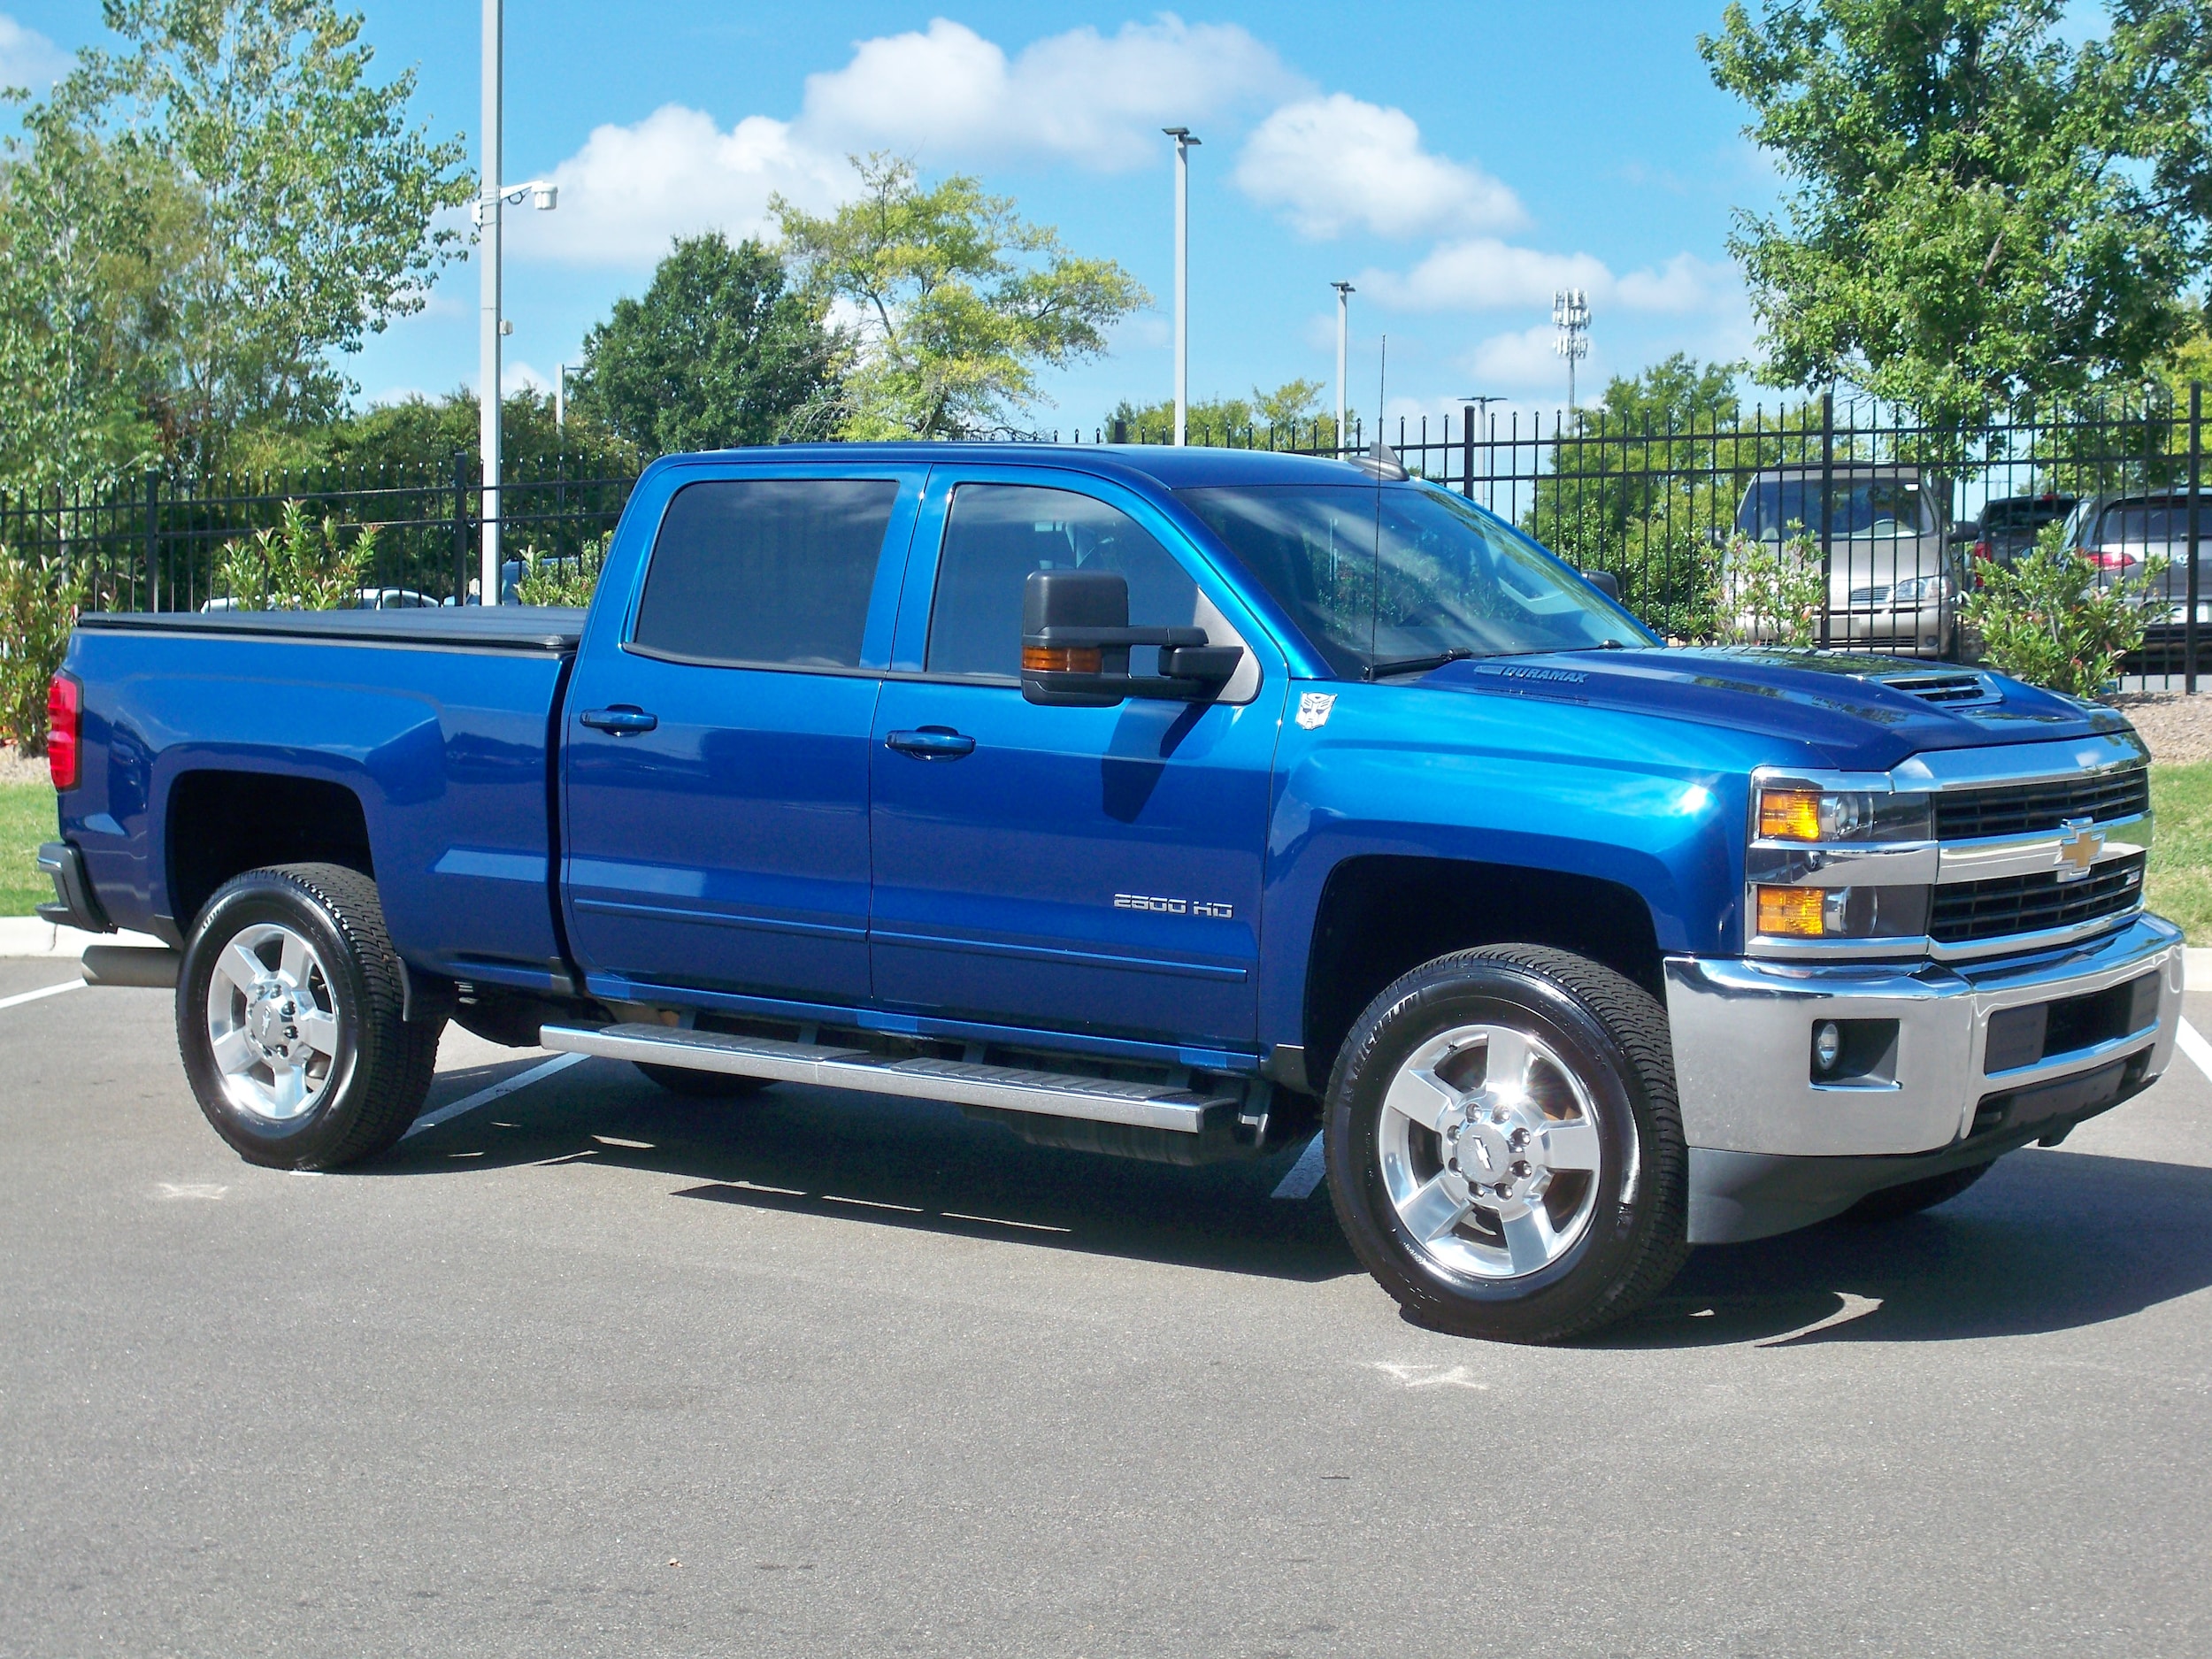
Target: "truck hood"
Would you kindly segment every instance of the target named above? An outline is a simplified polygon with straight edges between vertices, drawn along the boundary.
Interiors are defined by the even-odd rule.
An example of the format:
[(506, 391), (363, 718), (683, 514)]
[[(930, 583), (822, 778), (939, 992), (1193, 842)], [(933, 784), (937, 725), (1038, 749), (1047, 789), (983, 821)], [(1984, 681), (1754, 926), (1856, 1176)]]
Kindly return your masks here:
[(1809, 747), (1830, 768), (1844, 771), (1886, 771), (1916, 752), (2067, 739), (2129, 728), (2122, 715), (2024, 685), (1988, 670), (1809, 649), (1671, 648), (1618, 651), (1580, 651), (1461, 661), (1436, 670), (1419, 682), (1426, 688), (1577, 703), (1776, 738)]

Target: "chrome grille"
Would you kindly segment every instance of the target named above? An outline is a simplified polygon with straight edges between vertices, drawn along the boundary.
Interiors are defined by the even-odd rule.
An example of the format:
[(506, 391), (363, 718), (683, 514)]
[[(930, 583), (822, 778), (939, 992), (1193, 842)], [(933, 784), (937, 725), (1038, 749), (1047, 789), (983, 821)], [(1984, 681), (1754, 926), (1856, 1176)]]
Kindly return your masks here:
[(2087, 818), (2099, 823), (2136, 817), (2150, 810), (2147, 770), (2133, 769), (2053, 781), (1942, 793), (1935, 797), (1935, 832), (1939, 840), (1949, 841), (2040, 833), (2058, 829), (2070, 819)]
[(2062, 882), (2055, 872), (1939, 885), (1934, 888), (1929, 935), (1939, 943), (1955, 944), (2066, 927), (2128, 912), (2139, 903), (2146, 856), (2140, 853), (2098, 865), (2088, 878)]

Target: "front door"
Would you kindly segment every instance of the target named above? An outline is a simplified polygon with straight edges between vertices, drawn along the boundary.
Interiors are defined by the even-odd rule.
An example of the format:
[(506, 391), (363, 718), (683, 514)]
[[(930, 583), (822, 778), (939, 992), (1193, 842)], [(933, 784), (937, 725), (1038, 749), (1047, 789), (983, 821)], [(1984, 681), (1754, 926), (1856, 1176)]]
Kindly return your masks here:
[(639, 588), (626, 607), (603, 603), (592, 626), (622, 628), (621, 640), (588, 639), (565, 704), (565, 887), (571, 945), (595, 995), (628, 998), (671, 987), (815, 1002), (861, 1003), (868, 995), (869, 784), (871, 730), (922, 473), (855, 467), (810, 477), (727, 468), (676, 474)]
[[(1110, 482), (1029, 469), (959, 472), (934, 471), (902, 604), (895, 674), (886, 681), (876, 713), (872, 834), (875, 867), (872, 951), (878, 1005), (942, 1018), (1199, 1046), (1249, 1048), (1256, 1041), (1258, 929), (1270, 769), (1286, 679), (1256, 626), (1230, 619), (1235, 599), (1152, 503)], [(1127, 577), (1134, 626), (1205, 626), (1211, 642), (1245, 644), (1248, 664), (1215, 704), (1135, 700), (1103, 710), (1030, 705), (1018, 689), (1022, 595), (1031, 571), (1069, 568), (1115, 571)]]

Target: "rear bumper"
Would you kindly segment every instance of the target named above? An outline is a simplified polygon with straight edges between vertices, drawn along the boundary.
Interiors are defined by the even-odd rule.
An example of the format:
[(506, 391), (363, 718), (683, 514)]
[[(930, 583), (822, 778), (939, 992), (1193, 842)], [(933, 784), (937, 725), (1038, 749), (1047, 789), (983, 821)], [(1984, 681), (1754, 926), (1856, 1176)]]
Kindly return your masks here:
[(42, 843), (36, 853), (39, 868), (54, 882), (56, 899), (35, 907), (41, 920), (93, 933), (111, 933), (117, 930), (100, 907), (86, 875), (80, 850), (67, 841)]
[[(1736, 959), (1670, 958), (1665, 971), (1684, 1128), (1694, 1154), (1694, 1188), (1709, 1187), (1724, 1162), (1700, 1153), (1835, 1163), (1811, 1187), (1832, 1177), (1841, 1185), (1821, 1213), (1835, 1213), (1862, 1192), (1940, 1171), (1929, 1154), (1974, 1163), (2052, 1133), (2139, 1089), (2162, 1072), (2171, 1055), (2181, 1010), (2183, 955), (2180, 930), (2147, 915), (2115, 932), (2065, 949), (1967, 964), (1904, 963), (1812, 965)], [(1840, 1082), (1816, 1082), (1811, 1055), (1814, 1028), (1824, 1020), (1859, 1021), (1878, 1036), (1893, 1027), (1893, 1044), (1867, 1074)], [(1990, 1045), (1993, 1017), (2043, 1007), (2001, 1023), (1995, 1053)], [(1852, 1178), (1841, 1164), (1876, 1161)]]

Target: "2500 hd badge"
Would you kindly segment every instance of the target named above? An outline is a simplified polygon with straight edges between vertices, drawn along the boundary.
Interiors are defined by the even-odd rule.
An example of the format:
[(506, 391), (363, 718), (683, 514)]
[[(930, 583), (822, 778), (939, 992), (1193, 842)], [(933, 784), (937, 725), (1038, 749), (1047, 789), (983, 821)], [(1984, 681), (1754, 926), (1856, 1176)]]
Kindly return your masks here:
[(1116, 894), (1113, 898), (1114, 908), (1227, 920), (1233, 918), (1233, 907), (1231, 903), (1123, 894)]

